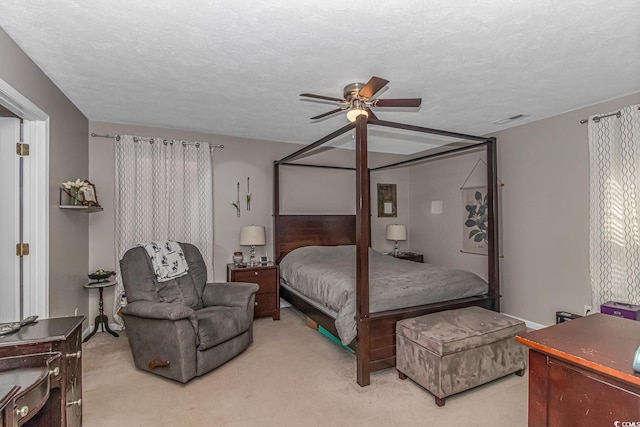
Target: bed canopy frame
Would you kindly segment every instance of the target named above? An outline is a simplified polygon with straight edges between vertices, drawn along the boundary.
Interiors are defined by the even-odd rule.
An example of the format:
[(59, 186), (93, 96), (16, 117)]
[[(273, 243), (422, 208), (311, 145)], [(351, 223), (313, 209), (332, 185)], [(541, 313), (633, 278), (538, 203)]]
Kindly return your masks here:
[[(361, 386), (370, 385), (370, 372), (395, 366), (395, 324), (397, 320), (418, 316), (433, 312), (476, 305), (500, 312), (498, 213), (498, 191), (496, 138), (477, 136), (381, 120), (360, 115), (355, 122), (347, 125), (287, 156), (274, 162), (274, 246), (275, 260), (278, 264), (287, 253), (299, 247), (314, 245), (326, 246), (351, 244), (356, 246), (356, 308), (357, 338), (349, 345), (356, 351), (357, 383)], [(455, 153), (486, 147), (488, 219), (488, 295), (466, 298), (407, 308), (371, 313), (369, 303), (369, 268), (368, 249), (371, 244), (370, 172), (395, 167), (403, 166)], [(285, 165), (348, 170), (356, 170), (356, 215), (293, 215), (280, 213), (280, 167)], [(472, 141), (469, 145), (368, 169), (367, 125), (393, 128)], [(355, 128), (356, 168), (290, 163), (306, 153), (330, 141)], [(318, 324), (337, 336), (333, 319), (298, 296), (281, 287), (281, 295)]]

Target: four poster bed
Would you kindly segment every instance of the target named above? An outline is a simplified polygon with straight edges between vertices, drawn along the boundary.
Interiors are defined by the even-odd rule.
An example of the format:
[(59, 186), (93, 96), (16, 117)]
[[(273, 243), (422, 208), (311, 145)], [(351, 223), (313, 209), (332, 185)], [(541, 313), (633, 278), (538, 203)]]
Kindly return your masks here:
[[(395, 325), (398, 320), (420, 316), (428, 313), (471, 306), (479, 306), (496, 311), (500, 311), (500, 302), (498, 256), (496, 139), (463, 134), (385, 121), (361, 115), (357, 120), (280, 160), (274, 162), (274, 243), (275, 261), (280, 265), (283, 278), (280, 290), (283, 297), (304, 314), (355, 350), (357, 365), (357, 383), (362, 386), (370, 385), (370, 372), (395, 366)], [(437, 294), (432, 298), (421, 298), (419, 293), (403, 297), (405, 302), (398, 305), (398, 297), (391, 303), (384, 301), (384, 292), (394, 288), (376, 285), (381, 269), (376, 266), (378, 256), (370, 248), (370, 199), (369, 174), (373, 171), (402, 166), (480, 147), (486, 147), (488, 218), (488, 282), (464, 288), (457, 294)], [(280, 213), (280, 167), (284, 165), (356, 170), (356, 215), (292, 215)], [(351, 307), (343, 312), (342, 308), (311, 298), (313, 291), (299, 291), (295, 282), (302, 281), (298, 272), (306, 268), (305, 260), (319, 258), (316, 252), (300, 255), (300, 251), (287, 255), (299, 248), (318, 246), (336, 246), (353, 245), (339, 250), (352, 252), (355, 263), (355, 276), (350, 284), (343, 285), (347, 290), (350, 285), (355, 300), (346, 303)], [(371, 169), (368, 168), (367, 125), (387, 127), (456, 138), (474, 142), (466, 146)], [(302, 155), (355, 128), (356, 167), (349, 168), (290, 163)], [(338, 260), (345, 259), (345, 253), (329, 255), (325, 263), (330, 267), (307, 286), (318, 295), (333, 292), (330, 272), (337, 270)], [(454, 282), (475, 282), (474, 278), (466, 276), (458, 270), (434, 273), (440, 276), (455, 277)], [(349, 275), (348, 271), (337, 279), (337, 282)], [(354, 326), (344, 324), (349, 320), (355, 320)], [(315, 270), (321, 267), (313, 266), (306, 269)], [(440, 287), (452, 286), (450, 281)], [(393, 259), (393, 262), (412, 263)], [(370, 270), (372, 275), (370, 296)], [(402, 277), (395, 285), (406, 279)]]

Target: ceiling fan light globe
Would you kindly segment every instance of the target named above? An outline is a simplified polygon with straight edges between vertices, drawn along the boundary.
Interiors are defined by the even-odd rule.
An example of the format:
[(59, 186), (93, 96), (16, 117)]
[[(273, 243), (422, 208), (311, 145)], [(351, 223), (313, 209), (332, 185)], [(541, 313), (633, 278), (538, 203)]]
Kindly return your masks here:
[(354, 108), (350, 110), (349, 110), (346, 115), (348, 120), (351, 122), (355, 122), (360, 115), (365, 115), (363, 116), (368, 117), (368, 113), (366, 110), (358, 108)]

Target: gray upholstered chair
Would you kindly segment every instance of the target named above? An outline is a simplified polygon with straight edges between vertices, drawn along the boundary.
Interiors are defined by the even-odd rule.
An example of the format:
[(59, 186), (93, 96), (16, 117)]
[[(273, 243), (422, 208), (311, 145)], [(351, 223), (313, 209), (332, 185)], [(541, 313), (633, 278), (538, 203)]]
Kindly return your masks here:
[(123, 283), (129, 304), (121, 310), (136, 367), (184, 383), (195, 377), (204, 374), (228, 361), (246, 349), (253, 339), (252, 329), (255, 295), (259, 285), (251, 283), (206, 283), (206, 266), (198, 249), (190, 244), (180, 243), (189, 267), (188, 274), (166, 282), (157, 282), (150, 259), (143, 247), (128, 249), (120, 263)]

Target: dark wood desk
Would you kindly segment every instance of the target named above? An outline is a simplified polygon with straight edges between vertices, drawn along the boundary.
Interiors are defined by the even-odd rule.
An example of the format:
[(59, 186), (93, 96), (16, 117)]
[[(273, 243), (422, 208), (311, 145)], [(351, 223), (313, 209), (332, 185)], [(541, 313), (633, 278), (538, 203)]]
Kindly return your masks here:
[(60, 362), (59, 373), (55, 375), (56, 379), (52, 384), (49, 397), (45, 406), (29, 423), (35, 426), (62, 426), (73, 427), (82, 425), (82, 389), (81, 328), (84, 317), (80, 316), (38, 320), (37, 323), (27, 325), (14, 333), (0, 337), (0, 358), (9, 358), (13, 356), (20, 356), (53, 353), (60, 353)]
[(598, 313), (528, 333), (518, 337), (518, 341), (530, 347), (529, 356), (529, 427), (546, 426), (622, 426), (626, 422), (640, 423), (640, 374), (632, 370), (633, 359), (640, 342), (640, 322)]
[(13, 420), (15, 417), (13, 411), (14, 407), (13, 403), (15, 398), (19, 392), (21, 388), (18, 384), (0, 384), (0, 426), (4, 427), (12, 425), (10, 424), (15, 422)]
[(61, 353), (40, 353), (36, 354), (0, 358), (0, 403), (0, 423), (1, 427), (34, 426), (60, 426), (60, 402), (49, 403), (51, 389), (60, 387), (61, 372), (60, 365)]

